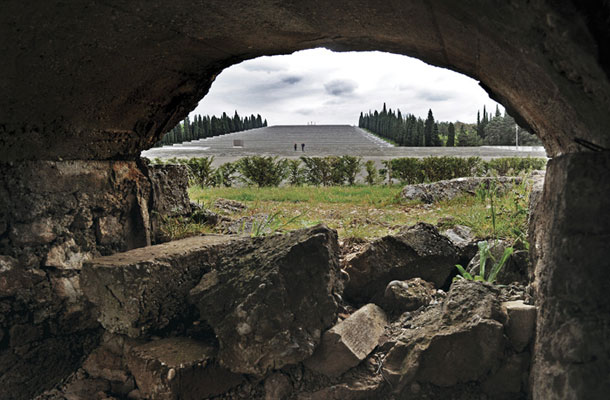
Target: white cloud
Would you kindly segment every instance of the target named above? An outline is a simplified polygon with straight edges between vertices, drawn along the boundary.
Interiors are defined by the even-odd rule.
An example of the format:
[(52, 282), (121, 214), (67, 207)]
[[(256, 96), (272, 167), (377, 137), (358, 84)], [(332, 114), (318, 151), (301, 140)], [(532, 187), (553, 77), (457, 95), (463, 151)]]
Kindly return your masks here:
[(305, 124), (312, 121), (321, 124), (356, 124), (361, 111), (380, 110), (385, 101), (389, 108), (396, 109), (425, 118), (430, 107), (438, 121), (476, 122), (476, 113), (486, 105), (489, 111), (495, 110), (495, 103), (473, 79), (449, 70), (428, 65), (419, 60), (399, 55), (377, 52), (357, 52), (335, 53), (325, 49), (314, 49), (281, 56), (263, 57), (243, 62), (226, 69), (216, 79), (209, 93), (198, 105), (193, 114), (221, 115), (223, 111), (231, 115), (235, 109), (240, 115), (261, 114), (271, 125), (294, 124)]

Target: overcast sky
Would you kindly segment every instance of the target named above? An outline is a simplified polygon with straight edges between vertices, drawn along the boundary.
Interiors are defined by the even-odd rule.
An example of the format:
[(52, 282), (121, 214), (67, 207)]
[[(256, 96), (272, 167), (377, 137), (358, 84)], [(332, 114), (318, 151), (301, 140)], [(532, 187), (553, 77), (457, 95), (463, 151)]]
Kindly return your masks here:
[(477, 81), (452, 71), (431, 66), (413, 58), (380, 52), (361, 52), (335, 53), (325, 49), (313, 49), (282, 56), (262, 57), (235, 65), (225, 70), (217, 77), (208, 94), (191, 114), (221, 115), (225, 111), (231, 116), (236, 109), (240, 115), (260, 114), (272, 125), (306, 124), (312, 122), (319, 124), (346, 124), (357, 125), (360, 111), (381, 110), (384, 100), (388, 107), (425, 118), (430, 107), (436, 120), (449, 121), (476, 122), (476, 113), (486, 105), (489, 112), (495, 110), (496, 103), (479, 87)]

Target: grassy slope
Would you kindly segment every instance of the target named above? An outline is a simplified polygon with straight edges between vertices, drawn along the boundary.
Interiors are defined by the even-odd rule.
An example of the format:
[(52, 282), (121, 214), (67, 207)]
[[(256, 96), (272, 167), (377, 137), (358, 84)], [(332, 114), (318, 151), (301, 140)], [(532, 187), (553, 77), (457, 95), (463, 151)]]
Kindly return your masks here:
[[(420, 221), (437, 224), (443, 228), (459, 224), (471, 227), (478, 238), (487, 238), (493, 235), (490, 201), (476, 196), (468, 195), (448, 201), (427, 205), (414, 202), (403, 202), (398, 197), (402, 186), (357, 186), (322, 187), (238, 188), (207, 188), (193, 187), (188, 191), (192, 200), (202, 203), (208, 208), (218, 212), (213, 205), (215, 199), (222, 198), (240, 201), (249, 206), (247, 210), (231, 217), (250, 216), (260, 214), (277, 215), (277, 226), (284, 230), (306, 227), (322, 222), (337, 230), (341, 238), (352, 237), (373, 238), (396, 232), (402, 225), (410, 225)], [(527, 215), (525, 211), (528, 187), (518, 187), (511, 192), (496, 199), (496, 231), (499, 238), (515, 239), (525, 230)]]

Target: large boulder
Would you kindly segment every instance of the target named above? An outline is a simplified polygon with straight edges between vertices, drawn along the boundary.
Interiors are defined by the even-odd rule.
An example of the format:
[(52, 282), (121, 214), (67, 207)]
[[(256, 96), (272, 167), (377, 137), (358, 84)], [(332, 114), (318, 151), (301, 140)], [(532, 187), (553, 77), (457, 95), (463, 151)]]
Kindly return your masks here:
[(411, 321), (410, 328), (405, 330), (388, 353), (383, 366), (384, 375), (396, 391), (400, 392), (408, 385), (416, 382), (444, 387), (483, 379), (501, 364), (506, 344), (503, 323), (506, 319), (498, 299), (498, 290), (491, 285), (469, 281), (458, 281), (452, 285), (450, 292), (442, 305), (419, 315)]
[(320, 341), (321, 333), (330, 326), (335, 319), (337, 308), (334, 292), (340, 292), (337, 233), (322, 224), (312, 228), (295, 231), (287, 234), (258, 238), (232, 254), (227, 254), (218, 264), (216, 269), (204, 275), (199, 284), (190, 292), (190, 301), (199, 308), (200, 318), (212, 327), (220, 344), (219, 359), (221, 364), (234, 372), (261, 375), (272, 369), (278, 369), (285, 365), (297, 363), (311, 356)]
[(452, 199), (461, 195), (468, 194), (474, 195), (480, 187), (489, 187), (491, 182), (495, 182), (497, 188), (499, 193), (504, 192), (515, 184), (521, 183), (522, 178), (518, 177), (509, 177), (502, 176), (498, 177), (464, 177), (430, 183), (406, 185), (401, 192), (401, 197), (406, 200), (417, 200), (426, 203), (430, 203)]
[(234, 251), (238, 244), (249, 240), (227, 236), (210, 235), (189, 238), (134, 250), (92, 260), (84, 265), (82, 273), (82, 289), (91, 302), (95, 304), (99, 311), (98, 319), (104, 328), (110, 332), (136, 337), (167, 327), (173, 320), (183, 314), (188, 307), (187, 297), (190, 290), (197, 284), (204, 273), (215, 268), (221, 253), (227, 251)]
[(361, 253), (357, 254), (346, 260), (345, 270), (349, 275), (349, 281), (345, 289), (346, 298), (359, 302), (367, 302), (379, 292), (382, 296), (387, 284), (393, 280), (404, 280), (419, 277), (434, 284), (438, 288), (444, 286), (454, 271), (458, 256), (455, 246), (432, 225), (424, 223), (419, 223), (413, 226), (403, 229), (396, 235), (385, 236), (369, 244)]

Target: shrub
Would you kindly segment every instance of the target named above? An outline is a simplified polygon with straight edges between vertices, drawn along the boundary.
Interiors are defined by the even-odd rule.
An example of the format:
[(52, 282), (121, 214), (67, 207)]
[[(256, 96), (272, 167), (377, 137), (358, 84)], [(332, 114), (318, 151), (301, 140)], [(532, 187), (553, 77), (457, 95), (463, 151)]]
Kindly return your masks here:
[(506, 157), (489, 160), (485, 164), (486, 171), (494, 172), (499, 175), (515, 175), (521, 172), (529, 172), (532, 170), (544, 169), (546, 165), (546, 159), (529, 157), (525, 158), (513, 157)]
[(342, 171), (344, 175), (344, 179), (350, 184), (348, 185), (354, 185), (356, 177), (360, 173), (362, 166), (361, 157), (356, 157), (347, 155), (341, 156), (342, 166)]
[[(191, 158), (187, 160), (175, 160), (179, 163), (187, 166), (190, 180), (195, 184), (202, 186), (214, 186), (214, 171), (211, 165), (215, 157), (203, 157), (201, 158)], [(170, 159), (168, 163), (172, 160)]]
[(231, 187), (233, 184), (236, 178), (234, 175), (238, 172), (238, 167), (237, 163), (227, 162), (218, 167), (215, 172), (214, 177), (214, 185), (217, 186)]
[(379, 180), (379, 174), (377, 169), (376, 169), (374, 161), (370, 160), (367, 160), (364, 165), (366, 170), (367, 174), (365, 178), (365, 182), (370, 185), (375, 185)]
[(388, 180), (395, 178), (404, 184), (414, 184), (423, 182), (423, 174), (421, 168), (421, 163), (419, 159), (415, 158), (397, 158), (389, 161), (389, 163), (384, 163), (388, 168), (389, 173)]
[(285, 159), (278, 160), (277, 157), (265, 156), (251, 156), (249, 157), (245, 157), (237, 161), (238, 169), (241, 174), (243, 179), (248, 185), (255, 184), (260, 187), (277, 186), (283, 181), (287, 173), (287, 160)]
[(331, 169), (327, 159), (317, 157), (310, 157), (302, 156), (301, 159), (305, 165), (304, 169), (306, 182), (316, 186), (320, 185), (329, 186), (331, 182)]
[(287, 159), (288, 179), (289, 183), (294, 186), (299, 186), (303, 184), (305, 180), (304, 173), (303, 169), (300, 166), (302, 162), (298, 159)]
[(326, 168), (328, 168), (330, 181), (330, 185), (339, 186), (343, 185), (345, 181), (345, 177), (344, 164), (342, 157), (332, 156), (327, 156), (322, 159), (326, 164)]

